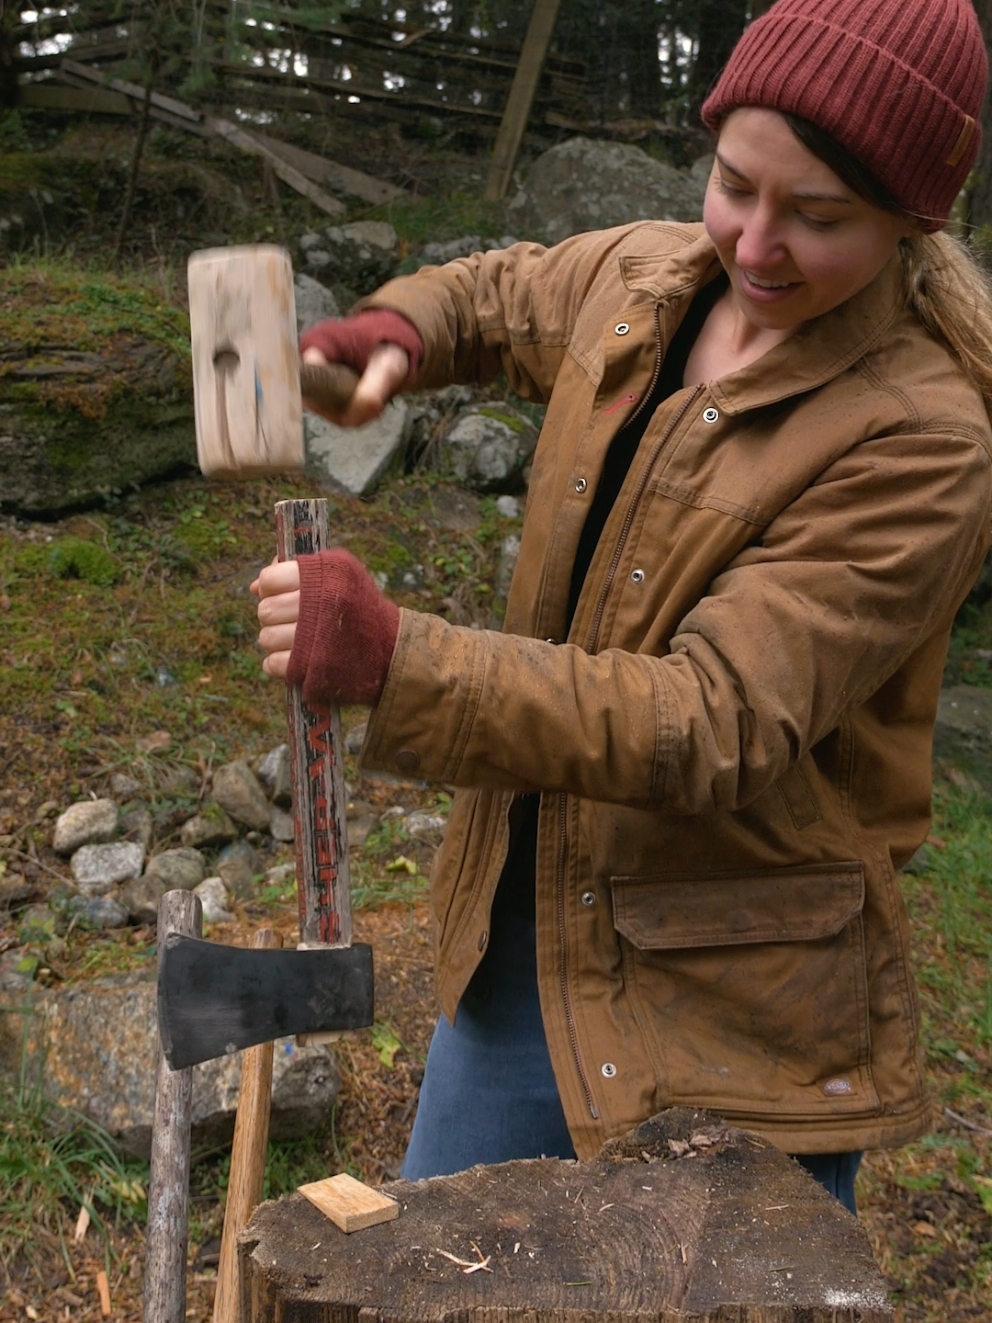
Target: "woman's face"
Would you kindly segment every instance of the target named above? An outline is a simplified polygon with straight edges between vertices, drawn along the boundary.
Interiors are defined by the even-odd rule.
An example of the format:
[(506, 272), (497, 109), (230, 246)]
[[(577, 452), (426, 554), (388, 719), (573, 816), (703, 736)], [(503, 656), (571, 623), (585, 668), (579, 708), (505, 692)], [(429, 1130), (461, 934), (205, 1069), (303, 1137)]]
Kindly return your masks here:
[(728, 274), (735, 305), (751, 328), (791, 333), (802, 324), (840, 305), (869, 284), (887, 263), (901, 239), (913, 231), (903, 217), (880, 210), (859, 197), (797, 139), (780, 113), (762, 108), (741, 108), (731, 113), (722, 126), (704, 206), (704, 223)]

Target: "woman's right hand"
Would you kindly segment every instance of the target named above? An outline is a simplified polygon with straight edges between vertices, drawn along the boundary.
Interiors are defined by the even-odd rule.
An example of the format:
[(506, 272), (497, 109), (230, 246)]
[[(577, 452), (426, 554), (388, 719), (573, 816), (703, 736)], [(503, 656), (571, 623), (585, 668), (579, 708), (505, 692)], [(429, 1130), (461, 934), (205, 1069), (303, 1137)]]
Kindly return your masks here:
[(312, 364), (343, 363), (358, 373), (360, 379), (345, 408), (332, 412), (316, 400), (302, 398), (305, 406), (336, 424), (344, 426), (360, 426), (381, 414), (387, 402), (402, 389), (413, 384), (424, 353), (424, 346), (420, 334), (411, 321), (402, 314), (387, 308), (367, 308), (349, 317), (323, 321), (307, 330), (299, 339), (302, 362)]
[[(388, 402), (401, 388), (410, 374), (410, 360), (406, 350), (395, 344), (382, 343), (373, 350), (345, 409), (339, 412), (329, 411), (313, 400), (303, 397), (303, 406), (338, 425), (348, 427), (358, 427), (379, 416)], [(312, 347), (303, 350), (302, 362), (312, 364), (325, 364), (329, 361), (319, 349)]]

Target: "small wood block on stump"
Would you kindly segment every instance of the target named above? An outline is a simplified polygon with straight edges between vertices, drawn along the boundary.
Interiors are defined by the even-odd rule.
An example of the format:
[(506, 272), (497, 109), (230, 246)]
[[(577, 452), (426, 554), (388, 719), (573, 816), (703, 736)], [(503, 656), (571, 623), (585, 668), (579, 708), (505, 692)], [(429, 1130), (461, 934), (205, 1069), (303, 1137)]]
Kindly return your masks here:
[(399, 1217), (399, 1203), (344, 1172), (332, 1177), (298, 1187), (298, 1192), (302, 1195), (346, 1233), (362, 1230)]
[(892, 1323), (892, 1312), (864, 1230), (807, 1172), (759, 1136), (729, 1127), (707, 1113), (673, 1108), (607, 1145), (592, 1161), (530, 1160), (478, 1167), (447, 1177), (384, 1186), (403, 1208), (401, 1218), (370, 1228), (348, 1241), (298, 1194), (259, 1206), (239, 1240), (244, 1323), (436, 1323), (451, 1318), (463, 1323), (759, 1323)]

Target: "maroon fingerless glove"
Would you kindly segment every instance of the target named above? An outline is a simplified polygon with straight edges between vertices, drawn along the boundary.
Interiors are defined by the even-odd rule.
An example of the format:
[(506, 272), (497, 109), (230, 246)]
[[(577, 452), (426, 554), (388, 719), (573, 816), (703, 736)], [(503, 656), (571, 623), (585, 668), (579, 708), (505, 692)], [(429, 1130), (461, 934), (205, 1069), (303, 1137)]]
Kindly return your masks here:
[(409, 388), (413, 384), (424, 353), (424, 344), (418, 331), (406, 317), (390, 309), (371, 308), (342, 319), (329, 319), (319, 323), (304, 332), (299, 341), (300, 352), (312, 347), (318, 349), (328, 361), (345, 364), (360, 374), (364, 372), (373, 351), (384, 343), (395, 344), (405, 350), (409, 357), (410, 367), (404, 386)]
[(305, 700), (310, 703), (321, 702), (374, 705), (382, 692), (399, 629), (400, 611), (382, 593), (363, 565), (347, 551), (339, 548), (297, 558), (300, 574), (300, 610), (287, 673), (287, 683), (300, 686)]

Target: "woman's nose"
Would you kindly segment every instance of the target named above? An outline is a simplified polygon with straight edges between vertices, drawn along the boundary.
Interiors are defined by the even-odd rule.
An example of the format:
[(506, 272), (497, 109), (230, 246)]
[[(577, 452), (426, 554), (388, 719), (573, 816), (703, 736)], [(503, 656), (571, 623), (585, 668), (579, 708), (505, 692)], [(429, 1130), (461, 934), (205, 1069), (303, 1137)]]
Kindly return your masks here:
[(759, 268), (771, 264), (781, 256), (781, 243), (774, 217), (764, 210), (757, 207), (744, 221), (736, 245), (736, 259), (739, 266)]

